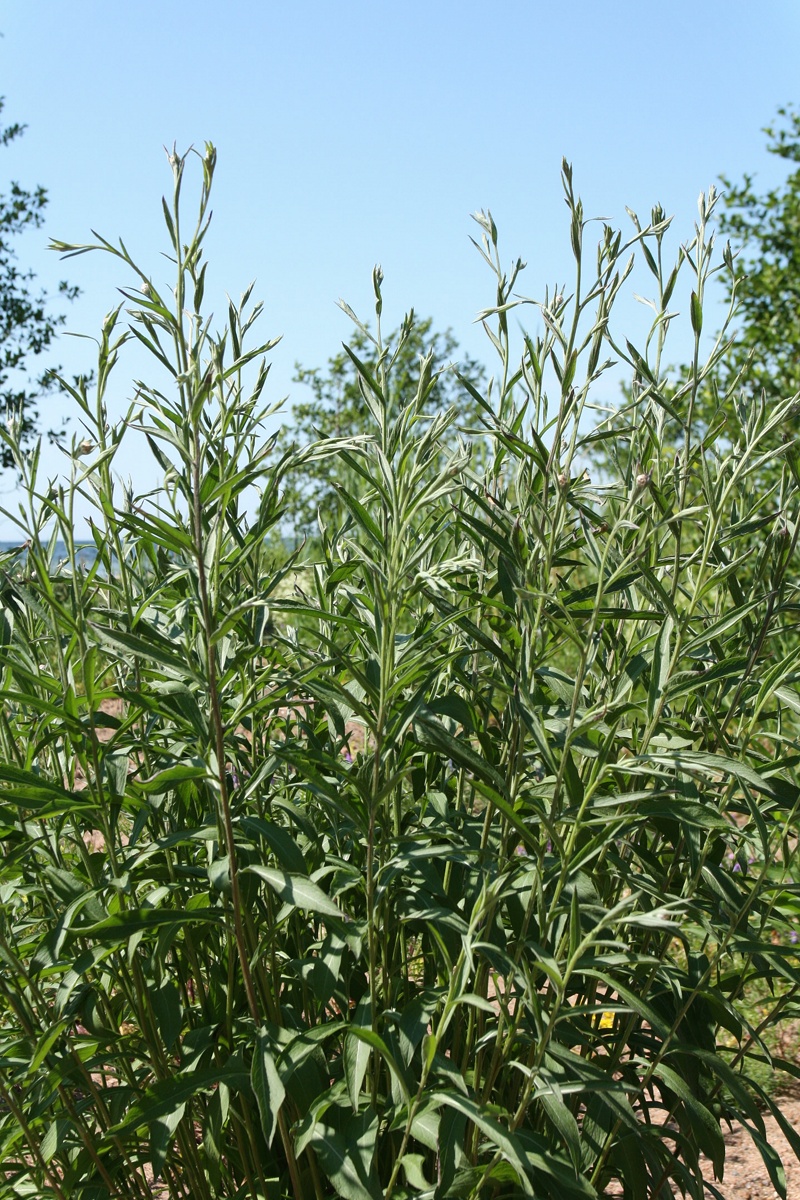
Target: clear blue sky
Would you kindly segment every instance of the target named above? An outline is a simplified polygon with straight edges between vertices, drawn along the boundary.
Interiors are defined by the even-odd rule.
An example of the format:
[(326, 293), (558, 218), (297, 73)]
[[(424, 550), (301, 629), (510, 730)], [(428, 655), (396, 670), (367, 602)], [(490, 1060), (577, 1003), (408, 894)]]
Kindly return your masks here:
[[(796, 0), (768, 0), (757, 7), (734, 0), (651, 5), (580, 0), (567, 3), (407, 0), (403, 5), (350, 0), (274, 3), (270, 0), (140, 0), (135, 4), (77, 0), (16, 0), (2, 5), (0, 53), (6, 121), (27, 122), (26, 136), (2, 153), (1, 189), (9, 179), (49, 188), (46, 228), (20, 245), (23, 260), (50, 289), (65, 275), (84, 292), (68, 313), (68, 328), (93, 335), (126, 279), (119, 266), (97, 255), (61, 263), (44, 249), (48, 235), (70, 241), (89, 240), (91, 227), (125, 244), (157, 273), (164, 241), (159, 200), (171, 183), (162, 145), (214, 142), (218, 150), (209, 290), (218, 311), (252, 279), (265, 302), (264, 335), (285, 335), (273, 361), (273, 398), (298, 389), (291, 382), (293, 364), (321, 365), (348, 335), (348, 321), (334, 303), (342, 295), (359, 313), (369, 314), (372, 265), (383, 264), (388, 320), (395, 322), (409, 306), (452, 329), (471, 354), (489, 354), (473, 316), (492, 299), (491, 280), (468, 241), (476, 208), (491, 207), (508, 260), (519, 254), (528, 263), (521, 289), (535, 296), (570, 272), (569, 242), (559, 178), (562, 154), (571, 159), (586, 211), (626, 225), (626, 204), (646, 216), (656, 200), (675, 216), (675, 245), (691, 236), (698, 194), (719, 176), (754, 171), (764, 185), (781, 177), (780, 164), (766, 154), (762, 129), (780, 105), (800, 100), (800, 6)], [(62, 338), (55, 357), (72, 372), (90, 364), (86, 343)], [(122, 364), (118, 376), (120, 409), (131, 377)], [(0, 538), (14, 535), (0, 522)]]

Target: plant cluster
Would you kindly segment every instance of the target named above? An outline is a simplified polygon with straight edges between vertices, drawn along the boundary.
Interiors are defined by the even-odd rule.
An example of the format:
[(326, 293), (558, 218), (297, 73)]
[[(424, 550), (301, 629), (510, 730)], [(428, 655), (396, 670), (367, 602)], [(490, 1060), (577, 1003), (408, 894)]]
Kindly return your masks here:
[[(160, 288), (119, 243), (93, 246), (118, 256), (137, 284), (102, 326), (95, 386), (70, 388), (84, 424), (66, 484), (43, 482), (36, 453), (22, 453), (13, 427), (1, 435), (22, 471), (27, 500), (15, 517), (27, 546), (4, 559), (0, 606), (0, 1161), (0, 1196), (232, 1198), (594, 1197), (616, 1181), (630, 1199), (703, 1194), (701, 1154), (722, 1180), (726, 1123), (746, 1125), (778, 1190), (786, 1192), (781, 1162), (765, 1139), (762, 1104), (772, 1108), (796, 1151), (800, 1142), (756, 1077), (773, 1027), (797, 1014), (796, 885), (798, 674), (796, 551), (800, 489), (786, 468), (766, 492), (756, 485), (773, 430), (795, 414), (794, 401), (743, 408), (736, 438), (722, 444), (694, 429), (695, 398), (727, 353), (722, 338), (702, 355), (703, 290), (713, 269), (712, 195), (701, 199), (696, 234), (674, 268), (662, 262), (668, 224), (660, 210), (628, 240), (604, 225), (596, 255), (585, 250), (586, 219), (564, 164), (576, 285), (546, 297), (516, 361), (508, 322), (531, 303), (516, 294), (522, 262), (504, 272), (492, 216), (478, 213), (481, 250), (497, 289), (483, 320), (500, 364), (490, 383), (460, 377), (482, 419), (477, 457), (454, 409), (430, 405), (440, 378), (429, 355), (419, 361), (414, 389), (391, 386), (400, 346), (382, 340), (380, 270), (374, 272), (375, 322), (348, 351), (369, 425), (277, 454), (264, 433), (268, 343), (247, 348), (258, 306), (231, 304), (221, 333), (204, 313), (204, 243), (215, 154), (206, 148), (198, 222), (185, 231), (180, 197), (188, 156), (171, 155), (175, 195), (163, 208), (175, 267), (174, 293)], [(347, 468), (339, 516), (321, 524), (317, 559), (302, 569), (271, 540), (296, 473), (327, 458)], [(657, 293), (653, 334), (641, 351), (613, 334), (611, 309), (638, 252), (652, 269)], [(694, 364), (678, 388), (664, 378), (660, 357), (680, 268), (689, 275)], [(587, 420), (607, 351), (631, 364), (637, 381), (625, 416), (600, 429)], [(131, 338), (148, 348), (155, 368), (119, 421), (109, 414), (110, 373)], [(139, 437), (162, 468), (161, 488), (141, 497), (114, 478), (121, 441)], [(95, 558), (87, 565), (73, 534), (76, 497), (92, 503)], [(772, 995), (756, 1024), (745, 991), (754, 978)], [(586, 473), (599, 445), (609, 468), (600, 483)], [(665, 422), (680, 422), (680, 449), (667, 449)]]
[[(392, 348), (391, 368), (387, 375), (388, 392), (383, 398), (391, 413), (396, 413), (417, 391), (420, 359), (431, 356), (434, 380), (423, 405), (429, 415), (454, 407), (458, 408), (461, 426), (472, 430), (472, 459), (482, 450), (480, 408), (459, 376), (465, 377), (473, 390), (484, 385), (484, 370), (478, 362), (468, 358), (459, 362), (459, 373), (447, 369), (459, 347), (451, 331), (435, 332), (431, 318), (416, 318), (412, 311), (404, 326), (385, 339)], [(308, 446), (324, 438), (351, 437), (371, 433), (371, 415), (364, 405), (359, 384), (359, 371), (349, 353), (343, 350), (329, 359), (326, 370), (297, 367), (294, 381), (310, 388), (311, 397), (292, 406), (291, 419), (279, 432), (275, 451), (279, 455), (295, 444)], [(347, 511), (340, 493), (361, 485), (338, 455), (319, 459), (311, 456), (305, 462), (298, 463), (283, 483), (286, 531), (296, 543), (306, 539), (309, 553), (319, 551), (316, 536), (319, 525), (339, 524)], [(373, 375), (378, 369), (375, 340), (356, 320), (356, 327), (348, 348)], [(443, 455), (451, 448), (446, 440), (442, 446)], [(339, 302), (350, 315), (349, 305)]]

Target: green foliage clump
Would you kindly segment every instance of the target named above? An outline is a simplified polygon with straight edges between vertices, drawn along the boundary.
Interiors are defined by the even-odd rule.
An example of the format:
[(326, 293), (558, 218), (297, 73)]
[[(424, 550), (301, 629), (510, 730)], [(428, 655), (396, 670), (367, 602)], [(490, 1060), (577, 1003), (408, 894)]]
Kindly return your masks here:
[[(246, 348), (257, 307), (231, 305), (225, 331), (214, 335), (203, 312), (203, 245), (215, 156), (206, 149), (199, 220), (184, 234), (180, 196), (187, 159), (173, 154), (174, 202), (164, 206), (176, 272), (174, 298), (109, 241), (99, 243), (133, 271), (138, 287), (103, 323), (95, 390), (71, 388), (85, 426), (66, 485), (46, 485), (10, 430), (4, 437), (23, 474), (28, 502), (15, 516), (28, 548), (5, 557), (0, 612), (0, 958), (0, 1196), (234, 1198), (589, 1197), (618, 1180), (629, 1198), (703, 1193), (701, 1154), (722, 1179), (726, 1123), (746, 1125), (779, 1192), (784, 1168), (764, 1137), (762, 1104), (772, 1108), (796, 1148), (799, 1140), (758, 1080), (772, 1026), (796, 1014), (800, 972), (795, 951), (798, 685), (797, 586), (792, 574), (800, 491), (789, 473), (765, 501), (754, 487), (774, 427), (795, 413), (794, 400), (750, 409), (733, 445), (695, 436), (690, 411), (700, 382), (725, 351), (719, 342), (702, 362), (699, 341), (713, 199), (704, 200), (691, 247), (695, 368), (682, 404), (683, 446), (668, 450), (656, 355), (625, 346), (640, 381), (625, 426), (591, 430), (585, 417), (613, 335), (609, 322), (630, 253), (647, 250), (659, 269), (655, 341), (660, 355), (672, 274), (660, 272), (665, 220), (637, 229), (631, 243), (604, 226), (595, 260), (584, 252), (585, 219), (564, 166), (577, 285), (536, 308), (541, 324), (515, 363), (508, 328), (521, 261), (504, 273), (491, 216), (477, 215), (497, 295), (482, 315), (500, 364), (491, 383), (460, 377), (482, 420), (479, 455), (453, 434), (460, 414), (431, 403), (441, 376), (426, 353), (410, 386), (392, 387), (396, 362), (377, 331), (369, 363), (351, 346), (365, 422), (277, 456), (264, 431), (267, 344)], [(287, 492), (308, 467), (330, 459), (348, 471), (345, 520), (323, 524), (317, 556), (288, 587), (296, 561), (273, 550)], [(113, 422), (106, 401), (111, 371), (130, 337), (147, 345), (161, 374), (138, 385), (126, 417)], [(162, 487), (141, 497), (116, 483), (112, 467), (122, 441), (139, 437), (163, 468)], [(75, 497), (91, 501), (96, 557), (87, 565), (73, 539)], [(584, 469), (600, 442), (620, 469), (596, 486)], [(745, 992), (755, 978), (774, 995), (756, 1025)], [(67, 543), (66, 562), (52, 565), (57, 539)]]
[[(276, 450), (285, 452), (292, 444), (310, 445), (324, 438), (349, 438), (370, 432), (370, 412), (364, 400), (356, 358), (373, 377), (379, 370), (378, 355), (387, 355), (387, 382), (390, 390), (386, 403), (395, 415), (417, 391), (420, 359), (431, 356), (434, 382), (425, 400), (424, 411), (431, 415), (457, 406), (460, 426), (472, 430), (473, 439), (481, 430), (478, 406), (465, 385), (461, 383), (451, 361), (459, 346), (451, 331), (435, 332), (431, 318), (415, 319), (413, 310), (400, 328), (383, 340), (380, 331), (380, 317), (378, 313), (378, 337), (361, 324), (347, 305), (342, 305), (357, 325), (349, 346), (329, 360), (326, 370), (297, 367), (295, 381), (309, 387), (311, 398), (293, 405), (291, 424), (281, 429)], [(285, 483), (284, 497), (289, 531), (295, 540), (311, 536), (315, 541), (319, 526), (336, 527), (346, 519), (346, 504), (340, 499), (342, 492), (358, 485), (358, 472), (354, 475), (343, 454), (312, 460), (295, 469)], [(484, 370), (478, 362), (468, 357), (459, 364), (459, 372), (475, 389), (484, 383)]]

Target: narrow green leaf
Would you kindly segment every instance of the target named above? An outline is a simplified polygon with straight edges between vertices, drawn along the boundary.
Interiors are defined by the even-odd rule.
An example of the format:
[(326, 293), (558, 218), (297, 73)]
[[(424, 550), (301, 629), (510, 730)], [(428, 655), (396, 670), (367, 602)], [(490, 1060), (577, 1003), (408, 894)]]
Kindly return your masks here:
[(310, 1144), (322, 1169), (335, 1188), (336, 1194), (346, 1200), (382, 1200), (383, 1194), (374, 1167), (374, 1160), (378, 1127), (378, 1114), (369, 1108), (358, 1114), (344, 1113), (334, 1106), (329, 1106), (325, 1120), (315, 1120), (310, 1137), (303, 1138), (303, 1144)]
[(302, 851), (295, 840), (286, 829), (271, 820), (267, 820), (256, 816), (248, 815), (240, 819), (241, 827), (248, 833), (263, 837), (278, 860), (280, 867), (295, 875), (307, 874), (306, 865)]
[(343, 911), (307, 876), (290, 874), (280, 870), (259, 865), (244, 867), (242, 873), (250, 872), (267, 882), (285, 902), (299, 908), (325, 916), (343, 917)]
[(417, 1192), (427, 1192), (432, 1193), (434, 1189), (432, 1184), (427, 1181), (424, 1174), (425, 1155), (406, 1153), (401, 1160), (401, 1162), (408, 1185)]
[(184, 1116), (186, 1107), (186, 1103), (181, 1103), (173, 1110), (149, 1122), (150, 1138), (150, 1161), (152, 1166), (154, 1181), (158, 1181), (163, 1170), (167, 1157), (175, 1139), (175, 1132)]
[(172, 1050), (180, 1032), (183, 1021), (183, 1009), (178, 988), (170, 979), (165, 978), (159, 987), (150, 991), (150, 1000), (158, 1025), (160, 1035), (167, 1051)]
[(541, 1103), (549, 1119), (557, 1130), (566, 1147), (576, 1172), (582, 1171), (582, 1151), (579, 1127), (572, 1113), (565, 1103), (563, 1097), (554, 1081), (550, 1081), (550, 1092), (539, 1093), (537, 1098)]
[(744, 762), (731, 759), (719, 754), (699, 751), (683, 750), (672, 753), (660, 753), (654, 752), (633, 758), (624, 764), (625, 771), (640, 774), (649, 774), (653, 765), (658, 765), (678, 771), (701, 774), (712, 779), (721, 774), (732, 776), (757, 791), (778, 800), (795, 804), (800, 796), (800, 789), (787, 781), (774, 777), (766, 778)]
[(576, 886), (572, 892), (570, 907), (569, 940), (569, 951), (571, 960), (575, 955), (582, 940), (580, 905), (579, 891)]
[[(182, 656), (174, 645), (151, 630), (138, 635), (116, 628), (97, 626), (93, 629), (100, 643), (108, 650), (126, 657), (132, 654), (147, 662), (158, 664), (166, 668), (181, 680), (193, 675), (192, 665), (186, 654)], [(141, 621), (138, 628), (143, 629)]]
[(343, 1053), (344, 1068), (349, 1097), (354, 1112), (358, 1112), (361, 1089), (369, 1060), (370, 1048), (366, 1040), (352, 1036), (355, 1024), (363, 1028), (371, 1028), (371, 1009), (369, 993), (359, 1001), (353, 1016), (353, 1023), (349, 1026), (345, 1039)]
[(775, 1149), (757, 1129), (746, 1122), (741, 1122), (747, 1131), (759, 1152), (772, 1184), (775, 1190), (782, 1200), (786, 1200), (787, 1190), (785, 1170), (779, 1155)]
[(27, 1070), (32, 1075), (36, 1073), (52, 1047), (66, 1029), (74, 1023), (71, 1017), (56, 1022), (39, 1040), (35, 1053)]
[(165, 769), (146, 779), (137, 778), (136, 786), (147, 794), (160, 793), (166, 792), (169, 788), (177, 784), (207, 777), (208, 771), (206, 765), (196, 764), (180, 764)]
[(393, 1055), (386, 1044), (383, 1038), (367, 1026), (350, 1025), (348, 1029), (348, 1038), (353, 1038), (376, 1050), (388, 1065), (393, 1075), (399, 1083), (401, 1091), (405, 1100), (409, 1100), (410, 1096), (405, 1078)]
[(200, 922), (222, 923), (224, 916), (219, 910), (208, 908), (198, 908), (188, 911), (184, 909), (155, 908), (130, 910), (108, 917), (101, 921), (88, 925), (70, 927), (67, 936), (98, 937), (105, 941), (112, 940), (116, 942), (126, 940), (136, 933), (157, 929), (166, 925), (184, 925)]
[(696, 1098), (691, 1086), (674, 1070), (662, 1061), (655, 1065), (654, 1072), (681, 1100), (692, 1120), (692, 1125), (700, 1148), (712, 1162), (717, 1178), (721, 1178), (725, 1159), (725, 1145), (719, 1124), (709, 1109)]
[(54, 1156), (62, 1149), (69, 1134), (74, 1128), (73, 1123), (70, 1119), (62, 1118), (56, 1118), (48, 1127), (39, 1145), (39, 1151), (45, 1163), (49, 1164)]
[(650, 676), (650, 685), (648, 695), (648, 719), (652, 721), (657, 710), (659, 702), (664, 692), (669, 673), (671, 650), (671, 637), (673, 629), (673, 619), (668, 613), (664, 619), (654, 650)]
[(472, 1099), (459, 1093), (437, 1091), (433, 1093), (432, 1099), (457, 1111), (475, 1124), (517, 1172), (519, 1183), (526, 1195), (534, 1196), (535, 1192), (525, 1165), (525, 1152), (512, 1132)]
[(248, 1077), (239, 1064), (226, 1067), (212, 1067), (193, 1071), (187, 1075), (178, 1075), (159, 1081), (147, 1088), (143, 1096), (130, 1107), (122, 1119), (108, 1130), (107, 1137), (120, 1136), (143, 1126), (173, 1115), (197, 1093), (211, 1089), (222, 1083), (237, 1092), (249, 1085)]
[(251, 1083), (257, 1102), (261, 1119), (261, 1124), (268, 1146), (271, 1146), (277, 1124), (278, 1115), (285, 1097), (285, 1089), (280, 1079), (270, 1047), (270, 1040), (266, 1028), (261, 1028), (257, 1033), (251, 1069)]

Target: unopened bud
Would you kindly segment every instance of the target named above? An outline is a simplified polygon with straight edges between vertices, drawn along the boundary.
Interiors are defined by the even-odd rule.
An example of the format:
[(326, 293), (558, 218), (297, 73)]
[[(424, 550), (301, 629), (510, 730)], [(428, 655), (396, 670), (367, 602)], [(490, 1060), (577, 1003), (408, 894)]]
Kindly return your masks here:
[(95, 447), (95, 443), (90, 439), (84, 439), (78, 446), (78, 455), (83, 456), (90, 454)]
[(647, 487), (651, 481), (651, 477), (650, 473), (641, 473), (636, 476), (635, 484), (638, 491)]

